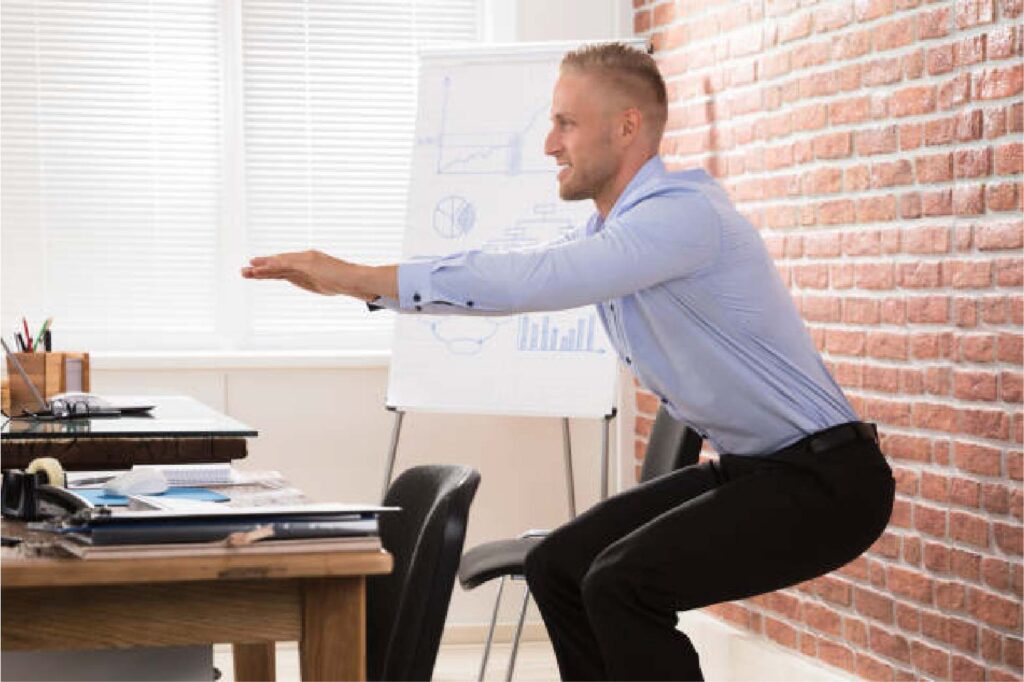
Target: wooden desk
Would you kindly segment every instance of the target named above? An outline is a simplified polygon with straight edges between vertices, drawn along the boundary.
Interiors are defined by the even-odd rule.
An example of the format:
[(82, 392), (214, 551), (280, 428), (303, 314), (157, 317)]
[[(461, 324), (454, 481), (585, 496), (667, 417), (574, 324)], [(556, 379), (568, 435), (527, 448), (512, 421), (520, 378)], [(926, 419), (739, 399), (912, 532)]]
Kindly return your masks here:
[(227, 462), (247, 456), (246, 438), (257, 436), (257, 431), (187, 396), (128, 396), (120, 399), (110, 396), (113, 402), (154, 404), (155, 408), (149, 414), (137, 416), (101, 417), (54, 421), (16, 419), (8, 422), (0, 429), (4, 468), (25, 468), (32, 459), (39, 457), (56, 457), (66, 470), (96, 470), (129, 468), (134, 464), (198, 463)]
[[(392, 556), (385, 552), (365, 551), (282, 554), (275, 553), (237, 554), (226, 548), (223, 554), (166, 559), (101, 559), (23, 558), (17, 550), (4, 549), (0, 557), (2, 632), (0, 646), (3, 650), (84, 649), (234, 643), (236, 680), (274, 679), (274, 641), (299, 640), (302, 680), (363, 680), (366, 675), (365, 576), (391, 572)], [(4, 522), (4, 533), (18, 535), (18, 524)]]

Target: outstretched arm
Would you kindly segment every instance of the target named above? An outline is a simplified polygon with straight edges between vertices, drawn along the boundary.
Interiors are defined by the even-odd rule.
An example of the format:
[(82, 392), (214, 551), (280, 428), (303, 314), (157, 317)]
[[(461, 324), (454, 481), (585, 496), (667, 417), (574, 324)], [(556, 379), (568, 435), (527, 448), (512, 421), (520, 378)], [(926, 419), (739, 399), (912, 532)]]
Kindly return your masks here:
[(380, 297), (394, 299), (398, 297), (397, 265), (371, 266), (361, 265), (345, 261), (316, 250), (300, 252), (285, 253), (269, 256), (251, 258), (249, 266), (242, 268), (241, 275), (248, 279), (274, 279), (287, 281), (306, 290), (323, 295), (345, 295), (369, 302)]

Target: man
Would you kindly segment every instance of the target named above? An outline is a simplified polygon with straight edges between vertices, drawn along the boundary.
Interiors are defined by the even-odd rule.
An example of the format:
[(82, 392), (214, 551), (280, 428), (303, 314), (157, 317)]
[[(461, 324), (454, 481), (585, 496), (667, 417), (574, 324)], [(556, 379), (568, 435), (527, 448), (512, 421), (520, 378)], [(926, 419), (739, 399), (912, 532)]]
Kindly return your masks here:
[(676, 629), (677, 612), (779, 589), (826, 573), (854, 559), (874, 542), (889, 522), (895, 484), (869, 424), (861, 424), (821, 360), (756, 230), (732, 207), (724, 191), (702, 170), (668, 173), (657, 154), (667, 115), (666, 89), (652, 58), (634, 49), (614, 44), (581, 48), (565, 56), (555, 91), (545, 152), (557, 161), (559, 193), (564, 200), (593, 199), (597, 211), (586, 227), (546, 246), (501, 255), (471, 251), (433, 260), (372, 268), (347, 263), (316, 252), (256, 258), (242, 272), (245, 277), (284, 279), (317, 293), (349, 295), (402, 311), (496, 314), (595, 305), (617, 353), (674, 416), (693, 427), (722, 453), (717, 461), (693, 465), (608, 499), (552, 533), (527, 558), (526, 575), (548, 629), (563, 679), (702, 679), (698, 657), (688, 638)]

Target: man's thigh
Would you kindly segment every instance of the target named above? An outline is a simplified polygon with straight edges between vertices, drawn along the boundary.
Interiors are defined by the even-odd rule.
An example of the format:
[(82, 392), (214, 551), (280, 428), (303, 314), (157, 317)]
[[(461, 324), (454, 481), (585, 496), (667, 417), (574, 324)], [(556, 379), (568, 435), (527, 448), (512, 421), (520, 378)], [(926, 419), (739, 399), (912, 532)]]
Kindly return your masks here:
[(534, 551), (544, 555), (546, 564), (553, 564), (577, 581), (581, 580), (594, 558), (612, 544), (659, 516), (715, 488), (721, 483), (715, 466), (711, 462), (692, 465), (637, 486), (597, 504), (573, 520), (554, 530)]
[[(653, 600), (651, 606), (684, 610), (763, 593), (800, 582), (838, 568), (862, 553), (885, 527), (875, 509), (849, 509), (849, 500), (836, 499), (817, 478), (804, 472), (773, 468), (724, 483), (664, 512), (612, 543), (592, 564), (592, 576), (600, 581), (635, 581), (640, 593)], [(888, 484), (879, 477), (879, 485)]]

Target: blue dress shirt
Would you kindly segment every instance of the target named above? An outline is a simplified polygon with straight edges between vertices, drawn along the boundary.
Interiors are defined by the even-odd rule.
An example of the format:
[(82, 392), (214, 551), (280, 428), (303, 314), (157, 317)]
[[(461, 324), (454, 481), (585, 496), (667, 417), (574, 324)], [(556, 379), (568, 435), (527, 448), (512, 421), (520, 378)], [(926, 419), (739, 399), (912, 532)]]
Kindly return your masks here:
[(671, 415), (693, 427), (721, 453), (764, 456), (817, 431), (858, 418), (825, 367), (756, 229), (734, 209), (724, 190), (702, 169), (669, 173), (656, 155), (638, 171), (603, 221), (596, 211), (587, 224), (546, 245), (503, 253), (473, 250), (427, 260), (404, 262), (398, 268), (399, 301), (379, 298), (373, 304), (405, 312), (496, 315), (571, 308), (593, 303), (616, 352), (648, 389), (659, 397)]

